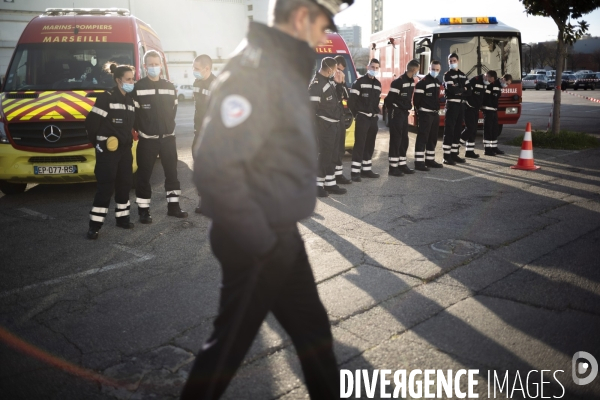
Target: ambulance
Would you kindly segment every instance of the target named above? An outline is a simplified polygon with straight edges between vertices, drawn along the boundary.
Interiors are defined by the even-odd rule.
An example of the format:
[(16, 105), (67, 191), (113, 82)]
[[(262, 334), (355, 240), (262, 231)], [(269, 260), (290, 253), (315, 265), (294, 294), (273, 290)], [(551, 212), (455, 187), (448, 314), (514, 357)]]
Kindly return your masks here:
[[(346, 62), (345, 77), (346, 85), (350, 88), (357, 78), (357, 74), (355, 66), (348, 47), (343, 38), (338, 33), (328, 32), (326, 42), (316, 48), (317, 55), (314, 70), (316, 73), (320, 68), (322, 59), (326, 57), (335, 57), (339, 55), (343, 56)], [(345, 113), (344, 120), (346, 124), (346, 129), (345, 146), (346, 150), (351, 150), (354, 145), (354, 131), (355, 127), (351, 112), (348, 108), (347, 102), (344, 102)]]
[[(513, 76), (512, 84), (502, 90), (502, 95), (499, 101), (498, 116), (499, 124), (516, 124), (521, 114), (522, 93), (521, 80), (521, 34), (519, 30), (501, 23), (494, 17), (458, 17), (420, 22), (409, 22), (388, 30), (371, 35), (371, 57), (380, 60), (382, 91), (382, 103), (389, 90), (392, 81), (404, 73), (408, 62), (414, 58), (421, 63), (419, 74), (420, 78), (427, 74), (430, 61), (434, 59), (441, 62), (441, 71), (438, 78), (442, 82), (444, 73), (448, 71), (447, 56), (455, 51), (460, 57), (459, 67), (469, 79), (477, 75), (483, 74), (490, 70), (496, 71), (499, 77), (507, 73)], [(440, 95), (440, 127), (444, 127), (445, 117), (445, 92), (443, 86)], [(409, 125), (417, 125), (412, 110), (409, 117)], [(479, 124), (483, 124), (483, 116), (480, 111)], [(385, 120), (388, 114), (383, 110), (383, 116)]]
[[(58, 184), (94, 181), (95, 153), (86, 133), (84, 122), (98, 95), (115, 86), (112, 76), (101, 69), (108, 61), (135, 66), (135, 81), (144, 77), (143, 54), (149, 50), (156, 50), (164, 56), (159, 38), (149, 25), (134, 17), (125, 9), (62, 9), (53, 8), (29, 22), (21, 36), (11, 60), (0, 92), (0, 190), (7, 195), (24, 192), (28, 183)], [(135, 163), (136, 135), (134, 131), (134, 172), (137, 167)], [(163, 64), (163, 77), (168, 79), (168, 68)]]

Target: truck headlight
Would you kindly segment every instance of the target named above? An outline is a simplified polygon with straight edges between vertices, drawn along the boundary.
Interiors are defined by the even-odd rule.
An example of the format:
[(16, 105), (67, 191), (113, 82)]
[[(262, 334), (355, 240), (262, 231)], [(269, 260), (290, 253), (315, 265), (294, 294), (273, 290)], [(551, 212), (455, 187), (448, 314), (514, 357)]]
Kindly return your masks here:
[(10, 143), (5, 130), (4, 122), (0, 120), (0, 144), (8, 144)]
[(518, 108), (516, 107), (507, 107), (505, 113), (508, 114), (517, 114), (518, 112)]
[(446, 112), (446, 111), (445, 107), (444, 109), (440, 109), (439, 111), (439, 115), (441, 116), (445, 116)]

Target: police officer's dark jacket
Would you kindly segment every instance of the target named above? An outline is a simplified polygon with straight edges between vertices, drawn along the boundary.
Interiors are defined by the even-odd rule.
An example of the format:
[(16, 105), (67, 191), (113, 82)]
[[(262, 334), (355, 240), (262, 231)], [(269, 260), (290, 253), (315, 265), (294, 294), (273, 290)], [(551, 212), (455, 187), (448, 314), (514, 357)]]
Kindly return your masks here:
[(500, 80), (495, 80), (495, 82), (488, 85), (485, 91), (482, 109), (490, 111), (496, 111), (498, 107), (499, 99), (501, 96), (501, 85)]
[(343, 115), (339, 106), (340, 102), (339, 102), (337, 85), (327, 77), (323, 76), (318, 71), (313, 78), (309, 86), (309, 93), (312, 106), (313, 105), (317, 117), (329, 122), (339, 122)]
[(461, 103), (463, 99), (463, 94), (467, 89), (467, 79), (464, 73), (458, 69), (456, 70), (451, 69), (444, 74), (445, 96), (447, 101)]
[(206, 80), (200, 79), (196, 79), (193, 85), (193, 89), (195, 104), (194, 125), (194, 129), (195, 133), (198, 133), (200, 129), (207, 110), (208, 101), (210, 93), (210, 87), (216, 77), (212, 73)]
[(388, 107), (392, 107), (407, 111), (412, 109), (413, 92), (415, 87), (414, 78), (409, 78), (405, 73), (398, 78), (392, 81), (386, 101)]
[(487, 86), (484, 82), (486, 76), (482, 74), (474, 77), (468, 81), (468, 86), (469, 90), (467, 92), (470, 96), (465, 96), (467, 105), (478, 110), (480, 109), (483, 103), (486, 87)]
[(413, 100), (415, 109), (419, 111), (430, 112), (437, 112), (440, 108), (439, 97), (440, 87), (440, 83), (437, 77), (435, 78), (428, 74), (418, 82), (415, 87)]
[(170, 82), (161, 78), (155, 82), (146, 77), (138, 81), (135, 85), (133, 93), (133, 97), (139, 105), (136, 114), (135, 128), (138, 132), (141, 139), (156, 139), (165, 136), (170, 136), (174, 135), (175, 127), (175, 119), (177, 108), (177, 99), (174, 85)]
[(359, 113), (372, 117), (376, 117), (379, 113), (379, 105), (381, 93), (381, 84), (379, 80), (375, 78), (370, 78), (367, 74), (362, 77), (357, 79), (350, 90), (349, 107), (355, 117)]
[(86, 119), (85, 124), (89, 140), (95, 145), (99, 142), (105, 142), (109, 137), (113, 136), (117, 137), (119, 143), (119, 147), (131, 147), (132, 141), (132, 129), (134, 125), (135, 115), (135, 103), (130, 95), (123, 95), (117, 87), (114, 88), (98, 95), (95, 104), (89, 113)]
[(202, 212), (217, 225), (223, 226), (237, 246), (252, 255), (264, 254), (276, 244), (275, 228), (295, 226), (298, 221), (312, 215), (316, 201), (317, 148), (314, 127), (314, 110), (311, 106), (307, 89), (310, 79), (316, 54), (306, 43), (276, 29), (257, 23), (251, 23), (246, 44), (242, 51), (233, 57), (215, 81), (209, 101), (208, 112), (195, 147), (194, 178), (202, 199)]

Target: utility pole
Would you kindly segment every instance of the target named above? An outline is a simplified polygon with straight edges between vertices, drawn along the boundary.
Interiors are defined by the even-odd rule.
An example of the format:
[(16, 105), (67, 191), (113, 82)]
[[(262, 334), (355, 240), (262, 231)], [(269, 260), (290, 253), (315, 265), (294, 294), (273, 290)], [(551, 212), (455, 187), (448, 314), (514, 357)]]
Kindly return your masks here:
[(383, 0), (372, 0), (372, 34), (383, 30)]

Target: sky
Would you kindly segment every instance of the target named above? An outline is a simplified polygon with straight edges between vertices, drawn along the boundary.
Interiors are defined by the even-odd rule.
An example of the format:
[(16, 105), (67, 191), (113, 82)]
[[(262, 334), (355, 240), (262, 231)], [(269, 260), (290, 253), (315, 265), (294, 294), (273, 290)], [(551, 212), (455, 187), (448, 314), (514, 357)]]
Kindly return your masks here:
[[(500, 1), (482, 0), (430, 0), (424, 3), (401, 0), (384, 0), (383, 7), (383, 14), (384, 30), (412, 20), (421, 20), (438, 19), (444, 17), (462, 17), (495, 16), (500, 21), (521, 31), (523, 43), (526, 43), (555, 40), (558, 33), (556, 25), (551, 18), (529, 16), (525, 14), (523, 4), (518, 0), (504, 0)], [(353, 5), (336, 16), (335, 21), (338, 26), (347, 25), (358, 25), (362, 27), (362, 35), (363, 47), (368, 47), (371, 33), (371, 0), (355, 0)], [(590, 26), (588, 33), (594, 36), (600, 36), (600, 8), (582, 17)]]

